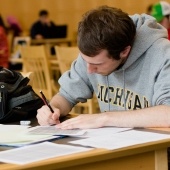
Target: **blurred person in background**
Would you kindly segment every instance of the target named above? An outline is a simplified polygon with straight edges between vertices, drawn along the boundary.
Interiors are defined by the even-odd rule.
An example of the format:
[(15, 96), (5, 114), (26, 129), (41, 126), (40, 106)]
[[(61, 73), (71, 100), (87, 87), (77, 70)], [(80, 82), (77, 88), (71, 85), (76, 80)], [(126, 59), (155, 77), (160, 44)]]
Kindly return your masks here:
[(7, 21), (9, 25), (9, 26), (8, 30), (13, 32), (13, 36), (16, 37), (16, 36), (20, 36), (22, 32), (22, 29), (18, 20), (13, 16), (9, 16), (7, 17)]
[(53, 21), (52, 22), (49, 18), (49, 12), (46, 10), (41, 10), (39, 13), (39, 20), (34, 23), (31, 28), (30, 32), (31, 38), (36, 39), (54, 38), (54, 33), (56, 26)]
[(168, 33), (168, 38), (170, 41), (170, 4), (168, 2), (164, 1), (161, 1), (152, 5), (151, 15), (156, 18), (157, 22), (159, 23), (167, 29)]
[(0, 26), (2, 26), (7, 33), (7, 29), (9, 28), (7, 28), (1, 15), (0, 13)]

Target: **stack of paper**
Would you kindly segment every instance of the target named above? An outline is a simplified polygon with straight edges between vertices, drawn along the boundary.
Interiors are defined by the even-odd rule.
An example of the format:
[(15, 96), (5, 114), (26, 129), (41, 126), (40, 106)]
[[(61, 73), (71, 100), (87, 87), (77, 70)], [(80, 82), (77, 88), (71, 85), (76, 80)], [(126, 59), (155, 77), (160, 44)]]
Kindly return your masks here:
[(55, 138), (60, 138), (60, 136), (44, 135), (29, 135), (27, 134), (29, 127), (30, 126), (13, 125), (0, 125), (0, 137), (1, 135), (0, 141), (0, 145), (11, 146), (21, 146), (31, 144), (48, 140), (57, 139)]
[(20, 146), (32, 144), (39, 142), (56, 139), (65, 136), (79, 136), (84, 134), (86, 132), (83, 130), (78, 129), (72, 130), (66, 130), (58, 129), (54, 126), (38, 126), (30, 128), (29, 126), (13, 125), (0, 125), (0, 137), (1, 135), (0, 141), (0, 145), (13, 146)]
[(29, 132), (27, 133), (34, 135), (58, 135), (73, 136), (78, 136), (82, 135), (86, 132), (85, 130), (77, 129), (68, 130), (64, 129), (60, 129), (55, 126), (38, 126), (30, 128), (29, 127)]

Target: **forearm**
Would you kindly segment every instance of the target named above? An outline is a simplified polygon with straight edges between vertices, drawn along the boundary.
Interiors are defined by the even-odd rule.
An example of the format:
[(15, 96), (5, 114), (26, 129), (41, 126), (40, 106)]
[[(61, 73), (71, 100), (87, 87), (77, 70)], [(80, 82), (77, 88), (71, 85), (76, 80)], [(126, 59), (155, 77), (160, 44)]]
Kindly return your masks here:
[(58, 94), (57, 94), (51, 99), (50, 104), (52, 107), (57, 108), (60, 110), (61, 116), (65, 116), (66, 115), (70, 112), (72, 108), (70, 104), (65, 98)]
[(160, 105), (161, 106), (156, 106), (148, 108), (138, 110), (128, 111), (120, 111), (108, 112), (102, 113), (103, 119), (103, 125), (106, 126), (128, 127), (169, 127), (170, 127), (170, 106)]

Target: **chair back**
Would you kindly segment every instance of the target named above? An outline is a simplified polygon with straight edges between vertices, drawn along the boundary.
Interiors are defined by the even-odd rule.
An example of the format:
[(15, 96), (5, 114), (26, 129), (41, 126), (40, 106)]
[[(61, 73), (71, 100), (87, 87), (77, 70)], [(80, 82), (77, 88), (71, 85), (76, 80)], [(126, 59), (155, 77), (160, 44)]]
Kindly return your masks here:
[(47, 56), (45, 52), (45, 48), (42, 44), (41, 46), (23, 46), (21, 49), (21, 53), (23, 61), (23, 70), (24, 72), (28, 72), (30, 71), (34, 73), (32, 84), (32, 86), (35, 92), (39, 95), (40, 90), (42, 90), (45, 95), (46, 95), (47, 99), (51, 99), (53, 94), (52, 92), (53, 92), (52, 84), (51, 73), (49, 65), (49, 61)]
[(10, 54), (11, 56), (13, 44), (13, 39), (14, 35), (13, 31), (9, 31), (7, 34), (7, 37), (9, 49)]
[(28, 36), (22, 36), (24, 37), (16, 36), (18, 37), (14, 37), (13, 44), (13, 50), (12, 48), (13, 53), (14, 53), (19, 50), (20, 50), (20, 47), (23, 46), (29, 46), (31, 43), (31, 38)]
[(70, 69), (71, 64), (77, 57), (79, 53), (79, 50), (77, 46), (73, 47), (63, 46), (55, 46), (55, 49), (58, 63), (61, 74), (62, 74), (66, 71)]

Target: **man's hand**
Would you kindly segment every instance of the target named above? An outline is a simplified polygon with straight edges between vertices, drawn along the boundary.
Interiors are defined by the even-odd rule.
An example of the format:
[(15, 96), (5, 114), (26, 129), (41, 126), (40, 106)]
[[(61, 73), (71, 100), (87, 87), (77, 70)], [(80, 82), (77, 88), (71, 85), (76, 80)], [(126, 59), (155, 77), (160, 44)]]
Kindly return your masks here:
[(104, 125), (104, 121), (103, 114), (84, 114), (80, 115), (74, 118), (72, 118), (63, 122), (63, 123), (57, 125), (57, 128), (66, 129), (74, 129), (78, 128), (82, 129), (93, 128), (99, 128), (103, 126)]
[(35, 39), (43, 39), (44, 38), (41, 34), (37, 34), (35, 37)]
[(44, 126), (47, 125), (59, 124), (60, 123), (59, 119), (60, 115), (60, 110), (55, 108), (53, 108), (54, 112), (55, 113), (51, 113), (51, 112), (48, 106), (45, 105), (43, 106), (39, 109), (37, 111), (37, 117), (36, 115), (39, 124)]

